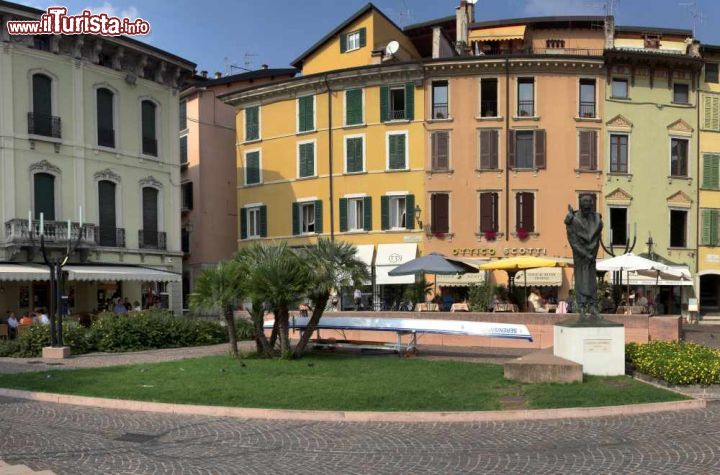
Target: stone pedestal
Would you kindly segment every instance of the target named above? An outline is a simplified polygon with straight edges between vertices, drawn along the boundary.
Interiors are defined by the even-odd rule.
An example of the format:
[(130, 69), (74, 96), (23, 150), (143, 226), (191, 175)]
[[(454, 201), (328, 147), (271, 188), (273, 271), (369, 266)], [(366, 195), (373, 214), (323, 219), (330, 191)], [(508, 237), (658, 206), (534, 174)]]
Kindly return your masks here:
[(625, 332), (624, 325), (606, 321), (597, 326), (584, 325), (573, 322), (562, 323), (554, 325), (554, 355), (581, 364), (585, 374), (603, 376), (625, 375)]
[(44, 347), (42, 350), (42, 358), (47, 359), (64, 359), (69, 357), (71, 353), (70, 348), (71, 347), (66, 346), (62, 347)]
[(505, 379), (534, 384), (535, 383), (563, 383), (582, 382), (583, 378), (583, 368), (581, 364), (558, 357), (553, 354), (552, 348), (547, 348), (518, 358), (504, 363), (504, 375)]

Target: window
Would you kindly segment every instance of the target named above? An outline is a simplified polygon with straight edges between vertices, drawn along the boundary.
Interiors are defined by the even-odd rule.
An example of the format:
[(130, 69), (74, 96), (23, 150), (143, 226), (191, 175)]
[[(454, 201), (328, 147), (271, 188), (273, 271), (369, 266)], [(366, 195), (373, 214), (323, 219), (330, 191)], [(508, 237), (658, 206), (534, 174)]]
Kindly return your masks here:
[(701, 245), (712, 246), (720, 246), (720, 238), (718, 230), (720, 223), (720, 209), (701, 209)]
[(347, 202), (347, 209), (348, 229), (352, 231), (364, 230), (363, 216), (364, 218), (364, 201), (361, 197), (360, 199), (349, 199)]
[(115, 148), (114, 113), (114, 96), (113, 92), (106, 88), (98, 88), (96, 92), (97, 114), (97, 145), (111, 148)]
[(480, 113), (480, 117), (496, 117), (499, 115), (498, 100), (498, 80), (495, 78), (483, 78), (480, 82), (480, 98), (481, 96)]
[(366, 46), (366, 28), (361, 28), (358, 30), (347, 33), (340, 33), (340, 52), (344, 53), (356, 50), (365, 46)]
[(245, 153), (245, 185), (250, 185), (257, 184), (261, 183), (261, 164), (260, 151), (253, 151)]
[(407, 132), (401, 132), (399, 133), (387, 133), (387, 164), (388, 170), (404, 170), (408, 168), (407, 159), (408, 153), (406, 141), (407, 137)]
[(358, 125), (363, 123), (363, 89), (352, 89), (345, 91), (345, 125)]
[(259, 119), (259, 107), (257, 106), (246, 108), (244, 113), (245, 115), (245, 141), (251, 141), (260, 139)]
[(386, 230), (414, 229), (414, 212), (415, 204), (414, 195), (400, 195), (396, 196), (381, 196), (381, 229)]
[(50, 51), (50, 35), (38, 35), (33, 37), (33, 47), (40, 50), (45, 51)]
[(546, 48), (549, 49), (561, 49), (565, 48), (565, 40), (557, 39), (547, 39), (546, 42)]
[(522, 229), (527, 232), (535, 232), (535, 219), (534, 215), (535, 205), (535, 195), (531, 192), (520, 192), (516, 194), (516, 231)]
[(185, 255), (190, 254), (190, 233), (189, 229), (185, 228), (181, 228), (181, 250)]
[(156, 129), (156, 104), (148, 100), (143, 100), (141, 104), (142, 152), (145, 155), (154, 156), (158, 156), (158, 151)]
[(688, 147), (689, 141), (686, 139), (671, 138), (671, 176), (676, 177), (688, 177)]
[(364, 171), (364, 136), (359, 136), (357, 137), (346, 137), (345, 142), (345, 173), (358, 173)]
[(705, 154), (703, 157), (703, 175), (702, 188), (709, 189), (720, 189), (720, 155), (716, 154)]
[(611, 93), (613, 98), (628, 98), (628, 80), (621, 78), (613, 78), (611, 86)]
[(707, 130), (720, 131), (720, 96), (716, 94), (703, 94), (703, 112), (704, 116), (703, 121), (703, 128)]
[(644, 47), (650, 49), (659, 49), (660, 47), (660, 37), (657, 35), (645, 35), (644, 40)]
[(684, 248), (687, 247), (687, 220), (688, 212), (685, 210), (670, 209), (670, 247)]
[(498, 223), (499, 207), (499, 202), (498, 193), (494, 192), (484, 192), (480, 194), (480, 233), (493, 232), (497, 233), (499, 229)]
[(431, 133), (431, 160), (432, 170), (439, 171), (445, 171), (449, 170), (449, 131), (436, 131)]
[(433, 193), (431, 196), (431, 232), (435, 234), (445, 234), (449, 232), (449, 195), (445, 193)]
[(192, 182), (188, 182), (181, 185), (181, 200), (182, 210), (193, 210), (193, 186)]
[(33, 175), (34, 197), (34, 211), (35, 219), (39, 219), (42, 213), (44, 219), (48, 221), (55, 221), (55, 176), (47, 173), (37, 173)]
[(187, 101), (183, 100), (179, 104), (179, 130), (182, 131), (187, 129)]
[(60, 138), (61, 136), (60, 118), (52, 116), (52, 80), (48, 75), (37, 73), (32, 76), (32, 112), (29, 113), (28, 120), (28, 133), (47, 137)]
[(628, 210), (624, 207), (609, 207), (610, 217), (610, 241), (612, 246), (625, 246), (628, 240), (627, 237), (628, 225)]
[(391, 197), (389, 201), (390, 201), (390, 228), (393, 229), (406, 228), (406, 201), (405, 197)]
[(189, 136), (185, 135), (179, 138), (180, 164), (188, 164), (188, 137)]
[(689, 85), (681, 83), (673, 83), (673, 103), (688, 104), (689, 102)]
[(313, 202), (309, 204), (300, 204), (301, 218), (301, 233), (315, 233), (315, 206)]
[(510, 130), (509, 146), (510, 148), (509, 152), (510, 168), (515, 169), (538, 169), (545, 168), (546, 163), (545, 156), (545, 131), (540, 129), (533, 130)]
[(580, 79), (580, 83), (579, 86), (580, 90), (579, 113), (579, 117), (584, 118), (596, 118), (596, 106), (595, 102), (596, 94), (595, 92), (596, 88), (596, 83), (595, 79)]
[(342, 198), (339, 200), (340, 204), (339, 208), (340, 212), (340, 232), (353, 231), (370, 231), (372, 228), (372, 206), (370, 197), (359, 197), (357, 198)]
[(610, 173), (627, 174), (629, 169), (628, 166), (628, 136), (619, 134), (610, 134)]
[(705, 82), (710, 83), (716, 83), (720, 82), (718, 70), (718, 63), (705, 63)]
[(293, 203), (293, 235), (303, 234), (322, 233), (322, 201), (316, 200), (314, 201)]
[(240, 209), (240, 225), (241, 229), (240, 234), (241, 239), (267, 237), (267, 207), (263, 205), (259, 205)]
[(100, 245), (105, 246), (114, 247), (118, 245), (116, 222), (116, 183), (105, 180), (98, 181), (98, 197), (99, 225), (98, 236)]
[(380, 104), (381, 120), (384, 122), (394, 120), (413, 120), (414, 116), (414, 92), (415, 88), (413, 83), (407, 83), (403, 86), (381, 86), (380, 91)]
[(432, 81), (432, 119), (445, 119), (449, 118), (448, 97), (448, 81)]
[(579, 169), (587, 171), (595, 171), (598, 169), (597, 158), (597, 137), (598, 133), (597, 130), (579, 130)]
[(499, 130), (493, 129), (479, 129), (479, 145), (480, 157), (479, 170), (495, 170), (499, 169), (498, 156)]
[(311, 142), (298, 143), (298, 178), (312, 177), (316, 175), (315, 162), (315, 141)]
[(314, 96), (306, 96), (298, 98), (298, 132), (303, 132), (312, 131), (315, 129), (314, 116)]
[(534, 102), (534, 78), (518, 78), (518, 96), (517, 115), (520, 117), (531, 117), (535, 115)]
[(160, 243), (158, 228), (158, 197), (159, 193), (157, 189), (148, 187), (142, 188), (142, 229), (140, 232), (140, 248), (158, 248)]

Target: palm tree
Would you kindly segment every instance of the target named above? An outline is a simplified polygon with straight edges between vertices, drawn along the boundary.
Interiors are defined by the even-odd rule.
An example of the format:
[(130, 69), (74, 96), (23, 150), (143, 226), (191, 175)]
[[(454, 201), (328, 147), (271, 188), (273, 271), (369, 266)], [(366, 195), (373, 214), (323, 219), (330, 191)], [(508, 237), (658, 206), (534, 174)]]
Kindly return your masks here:
[(310, 274), (310, 284), (307, 294), (313, 305), (313, 312), (307, 326), (294, 350), (293, 356), (297, 358), (301, 357), (310, 338), (315, 331), (324, 311), (330, 296), (332, 289), (339, 289), (370, 279), (365, 263), (357, 258), (355, 246), (347, 242), (335, 241), (325, 238), (320, 238), (315, 246), (306, 246), (301, 253), (303, 261), (308, 265)]
[(236, 306), (241, 302), (245, 281), (242, 267), (235, 261), (220, 262), (216, 267), (205, 270), (196, 282), (195, 289), (190, 301), (192, 309), (218, 311), (225, 318), (229, 339), (230, 351), (234, 357), (238, 357), (237, 337), (233, 311)]
[[(305, 262), (284, 242), (279, 244), (258, 244), (244, 249), (236, 255), (237, 260), (245, 270), (248, 293), (254, 302), (264, 302), (273, 309), (282, 356), (290, 355), (289, 331), (289, 309), (295, 304), (306, 294), (310, 281), (309, 269)], [(271, 340), (270, 345), (275, 343)]]

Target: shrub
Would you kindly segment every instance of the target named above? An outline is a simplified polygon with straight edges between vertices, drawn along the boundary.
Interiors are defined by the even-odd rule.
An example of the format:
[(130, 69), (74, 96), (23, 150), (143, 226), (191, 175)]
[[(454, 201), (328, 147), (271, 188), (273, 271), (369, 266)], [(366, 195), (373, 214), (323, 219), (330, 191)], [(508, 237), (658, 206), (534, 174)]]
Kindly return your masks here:
[(496, 288), (487, 278), (483, 283), (470, 286), (468, 294), (468, 299), (470, 306), (470, 311), (475, 312), (486, 312), (491, 308)]
[(255, 337), (255, 332), (254, 325), (252, 321), (246, 318), (240, 318), (236, 320), (236, 333), (238, 341), (247, 340), (253, 340)]
[(630, 366), (640, 372), (674, 385), (685, 385), (696, 384), (707, 385), (720, 383), (720, 351), (696, 344), (680, 342), (652, 342), (645, 344), (639, 344), (631, 343), (626, 346), (626, 359)]
[(12, 357), (16, 356), (19, 351), (20, 345), (19, 341), (17, 339), (13, 340), (4, 341), (0, 342), (0, 357)]

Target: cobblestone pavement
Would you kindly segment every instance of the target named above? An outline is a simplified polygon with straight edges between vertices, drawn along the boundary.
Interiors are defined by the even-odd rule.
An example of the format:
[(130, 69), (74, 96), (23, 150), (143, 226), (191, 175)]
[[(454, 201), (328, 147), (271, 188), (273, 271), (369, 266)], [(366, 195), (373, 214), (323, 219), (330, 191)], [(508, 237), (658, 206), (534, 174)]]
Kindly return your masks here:
[(624, 417), (547, 421), (457, 424), (443, 423), (427, 424), (292, 422), (229, 419), (105, 410), (0, 398), (0, 458), (11, 464), (24, 464), (36, 470), (52, 470), (59, 474), (112, 473), (208, 473), (468, 473), (596, 474), (609, 473), (720, 473), (720, 405), (711, 405), (707, 409)]

